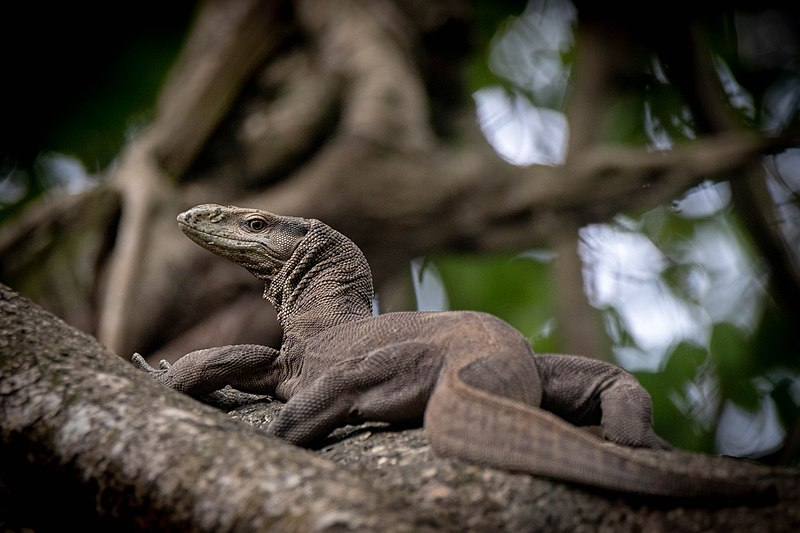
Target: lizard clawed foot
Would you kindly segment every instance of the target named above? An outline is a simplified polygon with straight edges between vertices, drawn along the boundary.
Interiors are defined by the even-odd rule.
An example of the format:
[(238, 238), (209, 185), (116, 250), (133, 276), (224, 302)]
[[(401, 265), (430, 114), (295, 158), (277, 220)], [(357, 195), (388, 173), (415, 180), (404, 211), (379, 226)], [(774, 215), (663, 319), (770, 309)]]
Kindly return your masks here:
[(157, 371), (148, 364), (141, 354), (136, 352), (131, 356), (131, 361), (134, 367), (145, 372), (150, 373)]
[(167, 373), (170, 367), (170, 364), (164, 360), (160, 361), (158, 369), (154, 368), (147, 363), (143, 356), (138, 353), (134, 353), (131, 358), (131, 361), (134, 367), (150, 375), (159, 382), (163, 383), (167, 383)]

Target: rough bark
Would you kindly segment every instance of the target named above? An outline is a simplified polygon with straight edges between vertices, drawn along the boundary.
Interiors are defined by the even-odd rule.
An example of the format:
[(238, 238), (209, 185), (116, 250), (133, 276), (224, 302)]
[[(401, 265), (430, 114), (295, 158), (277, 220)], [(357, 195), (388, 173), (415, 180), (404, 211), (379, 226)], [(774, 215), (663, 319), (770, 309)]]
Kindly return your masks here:
[(413, 527), (414, 517), (392, 517), (402, 499), (389, 487), (375, 487), (354, 474), (227, 418), (220, 412), (158, 386), (89, 337), (3, 287), (0, 293), (2, 336), (0, 387), (3, 450), (2, 459), (3, 512), (8, 526), (43, 528), (65, 527), (64, 520), (74, 520), (74, 526), (103, 525), (132, 529), (181, 529), (201, 531), (282, 529), (303, 531), (336, 529), (344, 523), (348, 529), (375, 528), (388, 516), (402, 528)]
[(703, 502), (652, 501), (600, 493), (528, 476), (502, 472), (434, 457), (420, 428), (401, 430), (377, 424), (340, 428), (317, 452), (303, 450), (261, 433), (281, 405), (244, 396), (229, 416), (156, 384), (92, 339), (5, 287), (0, 285), (0, 439), (3, 449), (0, 477), (0, 524), (11, 530), (112, 527), (116, 530), (273, 531), (428, 531), (508, 531), (531, 530), (568, 531), (714, 530), (749, 531), (768, 523), (773, 531), (791, 531), (800, 526), (800, 477), (793, 471), (776, 471), (777, 497), (757, 502), (723, 502), (722, 507)]

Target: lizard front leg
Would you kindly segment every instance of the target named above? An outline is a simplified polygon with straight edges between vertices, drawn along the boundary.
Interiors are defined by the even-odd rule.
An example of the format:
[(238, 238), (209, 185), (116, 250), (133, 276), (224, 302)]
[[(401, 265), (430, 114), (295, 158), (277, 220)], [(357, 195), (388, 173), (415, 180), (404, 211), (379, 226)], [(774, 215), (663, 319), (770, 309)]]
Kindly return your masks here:
[(652, 426), (652, 402), (648, 393), (633, 376), (618, 366), (584, 357), (554, 354), (542, 354), (535, 357), (542, 383), (543, 396), (542, 407), (577, 425), (601, 425), (604, 439), (627, 446), (669, 449), (669, 445), (654, 433)]
[(158, 369), (149, 366), (141, 355), (135, 353), (131, 360), (135, 367), (149, 374), (159, 382), (194, 397), (200, 397), (229, 385), (238, 390), (256, 394), (273, 394), (280, 377), (280, 370), (277, 363), (279, 352), (272, 348), (259, 345), (230, 345), (199, 350), (186, 354), (170, 366), (163, 360)]

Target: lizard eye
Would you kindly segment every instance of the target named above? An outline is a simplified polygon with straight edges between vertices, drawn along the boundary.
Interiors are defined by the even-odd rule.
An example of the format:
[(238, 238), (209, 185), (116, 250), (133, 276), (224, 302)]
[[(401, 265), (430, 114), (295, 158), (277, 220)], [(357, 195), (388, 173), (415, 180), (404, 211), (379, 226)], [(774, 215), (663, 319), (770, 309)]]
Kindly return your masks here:
[(252, 218), (246, 222), (247, 227), (251, 230), (255, 232), (259, 232), (264, 230), (267, 226), (266, 221), (261, 218)]

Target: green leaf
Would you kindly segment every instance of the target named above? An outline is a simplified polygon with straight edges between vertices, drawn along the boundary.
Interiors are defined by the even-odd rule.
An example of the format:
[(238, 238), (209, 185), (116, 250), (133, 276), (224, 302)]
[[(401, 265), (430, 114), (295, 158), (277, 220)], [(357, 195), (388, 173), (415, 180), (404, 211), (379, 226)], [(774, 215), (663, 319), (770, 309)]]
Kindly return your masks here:
[(656, 432), (676, 447), (695, 451), (714, 452), (714, 427), (708, 427), (689, 413), (679, 407), (679, 403), (687, 403), (686, 390), (689, 383), (697, 379), (699, 370), (706, 366), (708, 359), (708, 353), (704, 348), (688, 343), (680, 343), (672, 352), (667, 360), (665, 367), (660, 373), (636, 372), (635, 376), (650, 394), (653, 402), (654, 418), (654, 427)]
[(434, 259), (445, 286), (450, 302), (450, 309), (479, 310), (493, 314), (507, 321), (525, 335), (538, 351), (552, 351), (556, 348), (555, 341), (551, 335), (553, 318), (555, 313), (550, 265), (527, 257), (503, 254), (501, 255), (477, 256), (455, 255), (439, 256)]
[(756, 372), (754, 366), (751, 362), (751, 349), (749, 340), (740, 329), (728, 323), (719, 323), (713, 327), (710, 345), (710, 352), (718, 373), (721, 394), (724, 399), (729, 399), (738, 405), (752, 412), (758, 408), (760, 403), (759, 393), (754, 385), (753, 378)]

